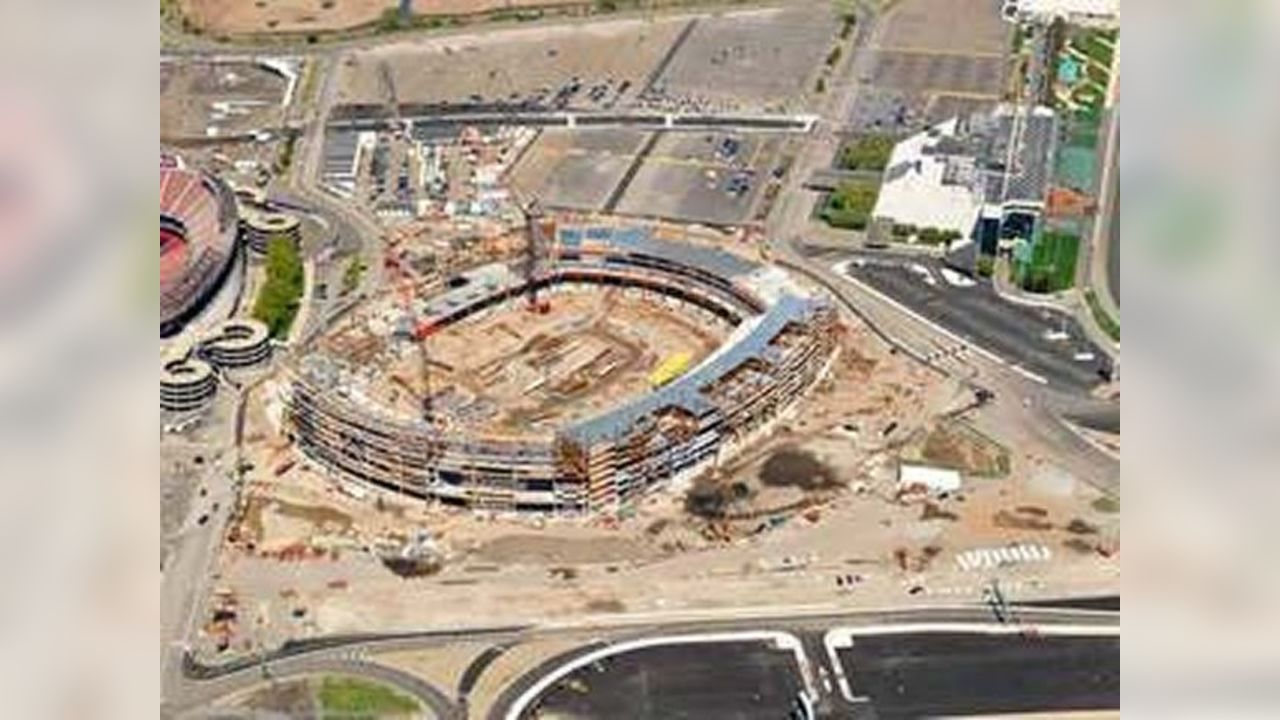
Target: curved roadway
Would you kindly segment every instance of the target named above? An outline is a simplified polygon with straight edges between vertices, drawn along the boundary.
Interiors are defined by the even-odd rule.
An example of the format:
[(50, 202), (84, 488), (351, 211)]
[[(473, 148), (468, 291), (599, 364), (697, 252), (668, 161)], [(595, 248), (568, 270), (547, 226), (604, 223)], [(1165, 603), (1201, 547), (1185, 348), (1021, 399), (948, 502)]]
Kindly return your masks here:
[[(261, 662), (242, 664), (229, 671), (205, 670), (214, 676), (199, 679), (189, 666), (162, 711), (162, 717), (178, 717), (197, 711), (218, 700), (249, 690), (267, 681), (321, 674), (348, 674), (388, 683), (417, 698), (440, 720), (455, 720), (468, 717), (466, 695), (497, 655), (516, 644), (589, 631), (597, 638), (535, 665), (504, 687), (487, 716), (492, 720), (503, 717), (508, 707), (548, 672), (584, 654), (611, 645), (646, 638), (695, 633), (754, 631), (764, 629), (811, 635), (836, 627), (892, 626), (925, 623), (993, 623), (993, 611), (985, 605), (917, 607), (884, 611), (835, 611), (817, 608), (809, 614), (794, 611), (737, 618), (713, 614), (684, 620), (644, 620), (619, 616), (613, 623), (542, 627), (538, 626), (365, 636), (345, 640), (333, 638), (287, 655), (269, 653)], [(454, 698), (422, 679), (377, 663), (375, 653), (423, 650), (471, 640), (490, 640), (495, 648), (475, 670), (468, 669), (469, 679)], [(1017, 609), (1018, 622), (1040, 625), (1063, 624), (1113, 626), (1119, 616), (1115, 613), (1021, 606)]]

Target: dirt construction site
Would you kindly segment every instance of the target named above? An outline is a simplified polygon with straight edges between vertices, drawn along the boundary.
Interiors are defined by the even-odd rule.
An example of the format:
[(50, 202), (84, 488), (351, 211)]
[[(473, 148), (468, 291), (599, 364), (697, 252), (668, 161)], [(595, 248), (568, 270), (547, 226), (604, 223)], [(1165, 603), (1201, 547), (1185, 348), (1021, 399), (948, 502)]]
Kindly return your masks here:
[(552, 295), (547, 314), (531, 314), (514, 302), (475, 321), (452, 325), (431, 336), (426, 344), (428, 374), (420, 373), (423, 358), (411, 347), (395, 356), (371, 398), (412, 416), (429, 384), (436, 419), (449, 428), (479, 432), (491, 436), (512, 436), (551, 432), (567, 422), (594, 414), (650, 389), (650, 375), (663, 361), (676, 356), (693, 365), (708, 356), (727, 335), (728, 327), (699, 322), (650, 294), (592, 287)]
[[(243, 0), (181, 0), (182, 11), (191, 24), (208, 32), (225, 33), (317, 32), (347, 29), (375, 22), (387, 11), (399, 8), (403, 4), (395, 0), (255, 0), (251, 3)], [(582, 0), (411, 0), (410, 7), (414, 14), (426, 16), (464, 16), (500, 10), (582, 4)]]
[[(622, 613), (674, 613), (771, 605), (883, 606), (909, 594), (921, 602), (977, 601), (998, 566), (1005, 590), (1024, 594), (1094, 590), (1118, 578), (1118, 509), (1062, 469), (983, 435), (969, 422), (970, 391), (884, 348), (868, 331), (855, 324), (842, 332), (841, 352), (830, 376), (751, 451), (683, 486), (658, 489), (627, 514), (558, 519), (451, 508), (346, 483), (301, 459), (279, 427), (272, 383), (263, 384), (248, 405), (243, 450), (249, 468), (242, 500), (219, 559), (198, 650), (210, 659), (322, 634), (565, 621)], [(959, 490), (922, 494), (899, 483), (899, 467), (906, 462), (954, 469), (964, 481)], [(429, 549), (439, 561), (425, 573), (398, 573), (384, 561), (388, 553), (410, 545)], [(468, 362), (489, 362), (539, 334), (536, 325), (519, 330), (523, 339), (480, 351)], [(696, 336), (685, 328), (675, 333), (686, 346)]]
[(160, 69), (160, 121), (161, 137), (166, 139), (232, 137), (251, 132), (257, 128), (279, 125), (283, 117), (283, 103), (290, 83), (288, 78), (276, 68), (253, 62), (237, 60), (215, 61), (192, 60), (162, 62)]

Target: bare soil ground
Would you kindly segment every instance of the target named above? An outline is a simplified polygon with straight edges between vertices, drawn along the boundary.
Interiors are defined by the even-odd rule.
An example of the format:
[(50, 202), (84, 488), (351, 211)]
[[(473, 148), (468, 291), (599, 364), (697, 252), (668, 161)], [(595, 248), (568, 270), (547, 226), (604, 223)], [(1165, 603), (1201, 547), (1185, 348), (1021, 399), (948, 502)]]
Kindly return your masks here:
[[(1099, 494), (1048, 461), (1013, 448), (1008, 477), (966, 477), (962, 492), (921, 502), (896, 498), (896, 462), (949, 410), (965, 397), (964, 389), (880, 348), (865, 330), (853, 328), (843, 337), (844, 350), (830, 378), (737, 461), (717, 471), (715, 481), (748, 486), (739, 519), (709, 520), (688, 514), (684, 488), (670, 488), (644, 499), (631, 516), (618, 518), (544, 519), (441, 508), (376, 492), (354, 498), (336, 479), (301, 462), (277, 476), (268, 470), (296, 453), (256, 408), (249, 413), (250, 497), (258, 495), (262, 529), (275, 540), (323, 550), (286, 557), (233, 544), (219, 556), (219, 585), (236, 596), (246, 615), (262, 618), (248, 633), (268, 643), (322, 633), (569, 620), (627, 612), (660, 613), (770, 605), (830, 604), (877, 607), (900, 600), (913, 585), (926, 588), (913, 602), (977, 601), (993, 575), (1014, 598), (1104, 590), (1118, 579), (1118, 515), (1093, 505)], [(364, 549), (404, 538), (427, 529), (446, 556), (443, 570), (431, 577), (403, 579), (390, 572)], [(1053, 551), (1053, 561), (965, 571), (955, 560), (960, 552), (1015, 542), (1039, 543)], [(310, 508), (328, 508), (352, 519), (350, 525), (335, 522), (338, 516)], [(249, 642), (237, 634), (230, 646), (234, 652)], [(835, 579), (858, 576), (854, 588)]]
[[(713, 352), (728, 333), (728, 326), (708, 323), (700, 316), (644, 293), (585, 287), (542, 295), (552, 309), (545, 315), (529, 313), (517, 302), (477, 320), (460, 323), (433, 335), (428, 342), (431, 367), (429, 380), (437, 414), (453, 427), (466, 427), (502, 435), (550, 432), (567, 421), (594, 415), (650, 389), (649, 374), (665, 359), (679, 353), (688, 353), (691, 367)], [(412, 413), (423, 391), (418, 358), (410, 355), (396, 362), (376, 399)]]
[[(241, 61), (217, 62), (177, 60), (162, 64), (160, 93), (161, 107), (161, 138), (205, 138), (209, 127), (215, 127), (220, 135), (232, 135), (278, 124), (282, 115), (281, 104), (287, 85), (283, 77), (251, 62)], [(219, 110), (218, 105), (228, 103), (227, 111)]]
[(1009, 452), (999, 444), (962, 422), (945, 420), (936, 424), (923, 438), (918, 448), (918, 459), (924, 462), (957, 470), (968, 476), (999, 477), (1007, 475), (1010, 470)]
[(475, 557), (479, 560), (503, 564), (531, 564), (544, 565), (549, 563), (586, 564), (633, 561), (651, 558), (657, 554), (653, 548), (637, 538), (619, 537), (600, 537), (595, 533), (577, 537), (548, 537), (537, 534), (513, 534), (496, 538), (483, 544), (477, 549)]
[[(182, 0), (183, 10), (192, 23), (208, 32), (223, 33), (313, 32), (347, 29), (377, 21), (384, 11), (400, 7), (398, 0)], [(579, 5), (583, 4), (582, 0), (412, 0), (413, 14), (428, 16), (460, 16), (509, 9)]]
[(183, 0), (183, 12), (192, 24), (210, 33), (251, 33), (336, 30), (355, 26), (376, 20), (384, 9), (397, 6), (395, 2), (387, 0)]

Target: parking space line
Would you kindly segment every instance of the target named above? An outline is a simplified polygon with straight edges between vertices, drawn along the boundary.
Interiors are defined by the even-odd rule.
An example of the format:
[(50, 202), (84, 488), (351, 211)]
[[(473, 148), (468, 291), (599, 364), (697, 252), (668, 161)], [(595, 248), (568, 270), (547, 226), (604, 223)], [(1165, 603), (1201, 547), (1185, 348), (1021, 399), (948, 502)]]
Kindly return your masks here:
[(837, 649), (852, 647), (853, 641), (851, 636), (842, 636), (835, 629), (824, 634), (823, 640), (829, 659), (837, 678), (837, 683), (845, 700), (850, 703), (869, 702), (869, 697), (853, 695), (852, 689), (842, 664), (839, 659)]
[(950, 98), (980, 100), (985, 100), (1000, 99), (999, 93), (987, 93), (971, 91), (960, 91), (948, 89), (927, 89), (923, 91), (933, 98)]
[(1043, 385), (1048, 385), (1048, 380), (1042, 376), (1032, 372), (1018, 365), (1010, 365), (1011, 369), (1030, 380)]
[(966, 52), (950, 50), (907, 46), (895, 47), (876, 46), (869, 49), (879, 53), (892, 53), (908, 55), (921, 55), (942, 57), (988, 59), (1004, 59), (1004, 52)]
[(967, 634), (1000, 635), (1024, 634), (1030, 630), (1041, 636), (1119, 637), (1121, 629), (1119, 625), (1037, 624), (1033, 623), (1009, 624), (994, 622), (921, 622), (896, 624), (861, 626), (844, 626), (832, 629), (826, 635), (837, 643), (835, 647), (851, 648), (859, 636), (868, 636), (960, 633)]

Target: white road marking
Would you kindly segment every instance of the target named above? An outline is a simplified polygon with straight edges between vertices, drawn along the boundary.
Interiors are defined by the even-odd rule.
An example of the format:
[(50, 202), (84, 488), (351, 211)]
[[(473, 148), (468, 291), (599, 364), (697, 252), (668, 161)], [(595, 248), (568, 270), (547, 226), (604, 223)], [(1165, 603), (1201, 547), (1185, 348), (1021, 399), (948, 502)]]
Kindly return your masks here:
[(991, 352), (975, 344), (965, 340), (949, 330), (925, 318), (909, 308), (850, 275), (847, 271), (848, 261), (842, 261), (834, 265), (832, 269), (839, 275), (840, 279), (855, 284), (859, 288), (936, 332), (957, 342), (969, 345), (977, 352), (998, 365), (1007, 365), (1007, 361)]
[(1018, 543), (994, 548), (975, 548), (958, 553), (954, 558), (960, 569), (966, 571), (1020, 563), (1042, 562), (1050, 559), (1052, 555), (1050, 548), (1039, 544)]
[(1029, 630), (1044, 636), (1115, 637), (1120, 636), (1120, 627), (1116, 625), (1038, 624), (1012, 624), (981, 622), (921, 622), (883, 625), (857, 626), (846, 626), (835, 628), (827, 633), (828, 640), (838, 641), (837, 647), (852, 647), (858, 636), (877, 636), (899, 634), (924, 634), (957, 633), (995, 635), (1023, 634)]
[(1047, 385), (1048, 383), (1047, 379), (1041, 376), (1023, 368), (1018, 365), (1010, 365), (1011, 369), (1028, 379), (1043, 385)]

